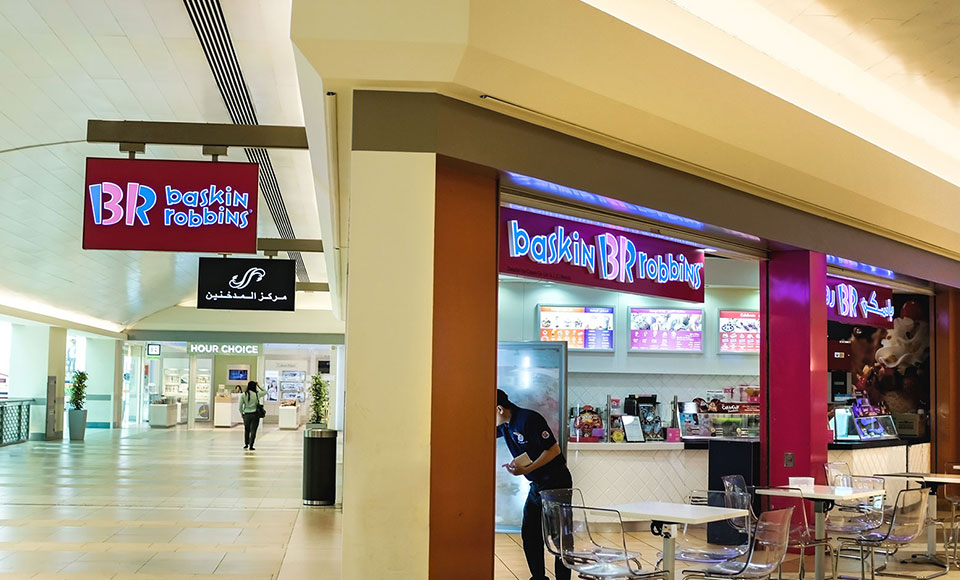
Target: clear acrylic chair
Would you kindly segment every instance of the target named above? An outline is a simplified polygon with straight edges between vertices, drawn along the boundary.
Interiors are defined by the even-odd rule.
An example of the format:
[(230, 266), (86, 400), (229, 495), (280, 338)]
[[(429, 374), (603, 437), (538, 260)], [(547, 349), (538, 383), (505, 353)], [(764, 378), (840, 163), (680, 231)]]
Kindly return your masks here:
[[(675, 559), (679, 561), (699, 563), (718, 563), (744, 556), (750, 549), (753, 526), (747, 524), (748, 518), (736, 518), (728, 520), (700, 525), (684, 525), (680, 527), (676, 543)], [(733, 491), (719, 491), (699, 490), (691, 492), (687, 499), (687, 503), (694, 505), (734, 508), (739, 509), (751, 509), (749, 494)]]
[[(545, 490), (540, 492), (542, 508), (541, 512), (543, 540), (548, 551), (555, 556), (562, 558), (561, 547), (561, 537), (563, 533), (562, 522), (557, 506), (562, 510), (564, 506), (572, 505), (577, 506), (585, 506), (580, 488), (560, 488), (562, 489)], [(594, 539), (594, 533), (601, 534), (603, 530), (591, 530), (588, 514), (583, 513), (583, 532), (585, 537), (576, 552), (572, 551), (567, 555), (570, 559), (586, 562), (619, 557), (619, 552), (609, 553), (605, 551), (604, 546)], [(639, 553), (627, 551), (628, 557), (636, 560), (639, 567)]]
[[(949, 521), (950, 533), (949, 539), (945, 539), (944, 550), (952, 550), (952, 562), (958, 565), (958, 531), (960, 531), (960, 501), (960, 484), (948, 484), (943, 486), (944, 494), (945, 499), (951, 503), (951, 516)], [(945, 462), (944, 474), (960, 475), (960, 462)]]
[[(627, 549), (621, 513), (613, 509), (549, 502), (549, 509), (554, 513), (550, 516), (560, 523), (560, 551), (563, 564), (584, 579), (591, 580), (636, 579), (652, 579), (667, 580), (668, 572), (656, 570), (643, 570), (638, 557), (632, 557)], [(585, 560), (582, 555), (589, 552), (599, 546), (603, 557), (595, 560)], [(604, 530), (602, 536), (591, 532), (590, 527)]]
[(884, 480), (878, 477), (860, 476), (850, 474), (848, 465), (844, 462), (824, 463), (824, 469), (827, 485), (839, 487), (846, 487), (858, 489), (878, 489), (878, 495), (866, 500), (837, 501), (833, 510), (826, 515), (826, 529), (832, 532), (848, 534), (859, 534), (863, 532), (876, 529), (883, 525), (885, 513), (884, 504)]
[(758, 519), (751, 547), (746, 556), (725, 562), (703, 569), (688, 569), (683, 571), (684, 580), (691, 578), (725, 579), (741, 578), (753, 580), (760, 580), (770, 578), (772, 574), (776, 573), (782, 563), (787, 551), (793, 507), (763, 512)]
[[(828, 557), (832, 557), (833, 551), (829, 537), (818, 540), (815, 536), (815, 530), (809, 523), (807, 509), (810, 505), (804, 497), (802, 488), (788, 488), (797, 493), (797, 497), (767, 496), (767, 509), (771, 510), (787, 508), (793, 508), (793, 511), (788, 540), (788, 549), (794, 549), (800, 552), (798, 575), (798, 579), (803, 580), (806, 570), (806, 564), (805, 560), (808, 550), (824, 550)], [(782, 565), (778, 570), (778, 578), (782, 578)]]
[(729, 475), (721, 477), (725, 491), (732, 492), (737, 492), (748, 495), (747, 505), (729, 505), (726, 507), (735, 507), (749, 510), (750, 514), (747, 519), (740, 518), (732, 521), (733, 525), (746, 534), (747, 529), (755, 526), (757, 519), (752, 506), (753, 494), (755, 488), (747, 485), (743, 475)]
[(927, 521), (928, 489), (905, 489), (898, 493), (892, 516), (888, 524), (881, 529), (865, 531), (854, 537), (841, 537), (833, 561), (834, 578), (838, 578), (839, 552), (846, 549), (859, 549), (861, 567), (859, 579), (865, 580), (869, 554), (870, 579), (874, 580), (877, 572), (882, 572), (885, 566), (875, 567), (875, 552), (880, 549), (890, 552), (909, 544), (919, 537), (925, 528)]

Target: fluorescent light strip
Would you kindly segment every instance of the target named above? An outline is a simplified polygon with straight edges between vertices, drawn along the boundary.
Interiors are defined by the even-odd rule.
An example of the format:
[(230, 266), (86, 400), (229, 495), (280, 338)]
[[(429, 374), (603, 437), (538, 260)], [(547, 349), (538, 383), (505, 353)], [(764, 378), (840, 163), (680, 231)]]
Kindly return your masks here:
[(22, 311), (94, 328), (116, 333), (122, 333), (125, 326), (79, 313), (54, 307), (20, 295), (0, 290), (0, 305)]

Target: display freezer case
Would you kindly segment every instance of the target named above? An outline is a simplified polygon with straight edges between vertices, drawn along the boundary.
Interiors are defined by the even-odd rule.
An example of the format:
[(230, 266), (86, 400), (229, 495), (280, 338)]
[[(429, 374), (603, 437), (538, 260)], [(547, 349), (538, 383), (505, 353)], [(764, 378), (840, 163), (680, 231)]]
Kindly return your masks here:
[[(566, 417), (567, 401), (567, 344), (560, 342), (503, 342), (498, 344), (497, 375), (498, 387), (507, 393), (512, 402), (523, 408), (535, 410), (543, 415), (566, 456), (566, 442), (569, 436)], [(497, 438), (496, 469), (496, 501), (495, 524), (498, 532), (518, 532), (522, 521), (522, 509), (529, 490), (529, 483), (525, 477), (512, 475), (501, 466), (511, 461), (512, 457), (502, 438)]]

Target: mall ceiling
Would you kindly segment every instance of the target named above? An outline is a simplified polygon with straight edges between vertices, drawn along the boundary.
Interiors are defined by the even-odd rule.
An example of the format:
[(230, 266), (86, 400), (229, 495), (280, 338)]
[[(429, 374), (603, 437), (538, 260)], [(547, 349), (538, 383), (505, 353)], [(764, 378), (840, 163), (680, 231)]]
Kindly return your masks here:
[[(231, 119), (183, 0), (24, 0), (0, 3), (0, 251), (0, 304), (36, 311), (60, 309), (124, 326), (165, 308), (195, 298), (197, 254), (80, 250), (84, 160), (88, 156), (121, 157), (116, 145), (96, 145), (84, 143), (87, 119), (136, 120), (230, 123)], [(232, 0), (223, 3), (225, 20), (260, 124), (303, 125), (296, 73), (289, 38), (289, 2), (273, 0)], [(305, 151), (270, 150), (270, 156), (294, 235), (301, 238), (321, 238), (309, 153)], [(203, 159), (199, 147), (147, 146), (146, 158)], [(303, 254), (305, 269), (300, 280), (327, 281), (323, 256)], [(259, 237), (279, 237), (277, 227), (261, 196)], [(242, 149), (230, 149), (229, 160), (248, 161)]]

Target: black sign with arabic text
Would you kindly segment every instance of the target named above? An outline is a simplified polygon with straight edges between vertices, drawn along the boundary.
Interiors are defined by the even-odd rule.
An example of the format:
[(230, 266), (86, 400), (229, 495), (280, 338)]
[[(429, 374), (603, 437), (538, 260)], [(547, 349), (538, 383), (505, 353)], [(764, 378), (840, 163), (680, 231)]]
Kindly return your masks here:
[(200, 258), (197, 308), (204, 309), (290, 311), (295, 310), (295, 294), (296, 276), (294, 260), (264, 259)]

